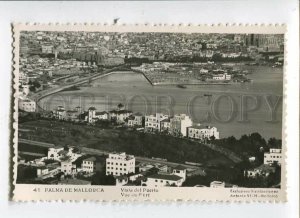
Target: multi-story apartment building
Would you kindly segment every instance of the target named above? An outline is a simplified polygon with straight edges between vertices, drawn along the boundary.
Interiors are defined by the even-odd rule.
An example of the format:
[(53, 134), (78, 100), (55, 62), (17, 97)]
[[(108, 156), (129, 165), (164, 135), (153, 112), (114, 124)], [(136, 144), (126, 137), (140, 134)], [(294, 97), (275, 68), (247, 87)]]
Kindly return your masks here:
[(161, 129), (161, 121), (168, 118), (168, 115), (165, 115), (161, 113), (156, 113), (155, 115), (151, 115), (145, 116), (145, 130), (150, 131), (160, 131)]
[(81, 168), (84, 172), (93, 173), (97, 171), (100, 171), (102, 166), (101, 162), (95, 157), (91, 157), (86, 159), (85, 159), (82, 161)]
[(124, 152), (122, 153), (110, 153), (107, 159), (106, 160), (106, 175), (111, 175), (115, 176), (126, 175), (130, 173), (135, 173), (135, 157), (132, 155), (126, 155), (126, 153)]
[(218, 132), (216, 127), (209, 126), (195, 125), (197, 126), (188, 127), (188, 138), (199, 139), (209, 139), (214, 136), (216, 138), (214, 139), (219, 139), (219, 132)]
[(190, 117), (185, 114), (178, 114), (180, 115), (175, 115), (174, 117), (170, 119), (170, 133), (175, 135), (180, 134), (185, 137), (187, 136), (187, 128), (191, 126), (192, 126), (193, 123)]
[(68, 159), (61, 162), (61, 172), (62, 172), (66, 175), (73, 175), (75, 174), (77, 170), (76, 169), (76, 164), (75, 164), (70, 160)]
[(264, 155), (264, 164), (266, 164), (270, 165), (276, 163), (279, 165), (281, 165), (282, 161), (282, 150), (280, 149), (272, 148), (271, 147), (269, 152), (265, 152)]

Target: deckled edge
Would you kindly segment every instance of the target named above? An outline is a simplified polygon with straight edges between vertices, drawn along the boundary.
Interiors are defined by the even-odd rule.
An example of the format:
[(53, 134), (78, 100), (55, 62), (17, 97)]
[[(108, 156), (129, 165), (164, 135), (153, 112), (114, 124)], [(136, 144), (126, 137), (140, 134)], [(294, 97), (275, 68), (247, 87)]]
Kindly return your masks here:
[[(71, 22), (65, 23), (54, 22), (46, 23), (28, 22), (24, 23), (16, 22), (11, 24), (13, 41), (12, 46), (12, 72), (12, 91), (10, 125), (10, 150), (11, 154), (10, 161), (10, 185), (9, 200), (15, 203), (23, 203), (32, 202), (36, 203), (40, 202), (83, 203), (83, 202), (109, 204), (140, 204), (149, 203), (157, 205), (164, 204), (170, 205), (174, 203), (182, 205), (185, 204), (197, 203), (206, 204), (218, 203), (227, 204), (235, 203), (239, 204), (260, 203), (286, 203), (288, 198), (287, 187), (287, 145), (286, 147), (288, 133), (286, 129), (287, 104), (287, 87), (288, 83), (287, 68), (287, 56), (288, 58), (287, 44), (288, 26), (284, 23), (271, 23), (267, 24), (249, 23), (213, 23), (207, 24), (179, 23), (175, 24), (159, 23), (147, 23), (143, 24), (137, 23), (132, 24), (118, 23), (76, 23), (78, 22), (70, 23)], [(281, 188), (284, 193), (283, 200), (196, 200), (192, 199), (156, 200), (134, 200), (91, 200), (87, 199), (75, 200), (63, 200), (59, 199), (55, 200), (18, 200), (14, 199), (15, 189), (17, 174), (17, 156), (18, 150), (17, 146), (18, 130), (18, 78), (17, 74), (19, 71), (19, 52), (20, 32), (24, 26), (33, 26), (38, 28), (43, 27), (61, 27), (65, 28), (72, 27), (80, 27), (84, 29), (88, 27), (100, 28), (111, 27), (129, 27), (133, 28), (137, 27), (148, 28), (167, 27), (176, 30), (186, 28), (209, 28), (216, 31), (212, 31), (209, 33), (222, 33), (217, 31), (220, 28), (252, 28), (254, 27), (263, 30), (263, 28), (281, 28), (283, 31), (277, 34), (284, 34), (284, 55), (283, 78), (283, 95), (282, 129), (282, 151), (284, 158), (284, 166), (281, 171)], [(68, 30), (56, 30), (59, 31), (76, 31), (70, 29)], [(92, 30), (95, 32), (101, 32), (98, 30)], [(88, 31), (86, 30), (76, 30), (79, 31)], [(248, 32), (244, 32), (245, 35)]]

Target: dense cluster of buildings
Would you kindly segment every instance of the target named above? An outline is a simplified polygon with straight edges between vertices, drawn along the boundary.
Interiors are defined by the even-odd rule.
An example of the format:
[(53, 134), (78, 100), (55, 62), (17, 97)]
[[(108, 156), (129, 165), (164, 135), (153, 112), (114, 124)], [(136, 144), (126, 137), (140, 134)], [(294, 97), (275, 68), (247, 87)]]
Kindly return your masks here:
[(161, 164), (156, 164), (142, 163), (136, 164), (135, 157), (132, 155), (128, 155), (124, 152), (118, 153), (109, 153), (106, 158), (97, 156), (87, 155), (81, 152), (74, 147), (61, 147), (57, 146), (49, 148), (47, 156), (41, 158), (26, 162), (23, 160), (19, 160), (19, 165), (23, 165), (33, 167), (36, 169), (36, 178), (33, 180), (40, 181), (51, 180), (51, 178), (58, 178), (52, 182), (62, 184), (91, 184), (91, 177), (97, 172), (103, 172), (107, 176), (113, 176), (115, 179), (115, 185), (119, 186), (126, 185), (137, 185), (154, 187), (171, 186), (181, 186), (186, 179), (187, 173), (186, 174), (187, 169), (179, 165), (176, 167), (171, 167)]
[[(130, 58), (131, 57), (146, 58), (150, 60), (162, 60), (179, 56), (191, 56), (196, 55), (202, 57), (209, 57), (218, 52), (224, 56), (236, 57), (242, 55), (249, 55), (249, 47), (255, 47), (260, 51), (277, 51), (281, 50), (284, 42), (283, 35), (259, 34), (203, 34), (195, 33), (191, 34), (181, 33), (138, 33), (90, 32), (47, 32), (38, 31), (34, 32), (23, 32), (21, 36), (21, 46), (20, 48), (21, 54), (36, 54), (40, 53), (45, 54), (72, 54), (76, 56), (84, 55), (85, 56), (93, 54), (97, 52), (106, 57)], [(96, 59), (92, 55), (91, 60)]]
[(130, 67), (135, 71), (143, 73), (148, 80), (153, 85), (180, 84), (184, 84), (188, 85), (190, 84), (213, 83), (243, 82), (247, 81), (247, 77), (248, 71), (239, 69), (241, 68), (234, 64), (217, 64), (213, 62), (197, 63), (184, 63), (186, 64), (179, 63), (157, 62), (152, 63), (145, 63), (139, 66)]
[(138, 112), (134, 113), (131, 111), (121, 108), (116, 109), (109, 111), (105, 111), (97, 112), (96, 107), (90, 107), (87, 112), (82, 112), (81, 108), (77, 107), (73, 110), (65, 110), (65, 108), (59, 105), (56, 110), (53, 111), (53, 115), (54, 119), (78, 122), (82, 121), (87, 123), (93, 125), (97, 122), (105, 121), (110, 122), (114, 122), (120, 125), (132, 128), (142, 129), (146, 132), (156, 133), (160, 132), (176, 136), (202, 140), (205, 139), (211, 139), (212, 136), (215, 139), (219, 139), (220, 137), (219, 133), (216, 127), (197, 124), (193, 124), (192, 119), (188, 115), (184, 114), (175, 114), (174, 116), (170, 116), (162, 113), (158, 113), (145, 116)]
[[(48, 149), (48, 153), (47, 156), (26, 162), (26, 161), (19, 158), (19, 166), (34, 168), (36, 170), (35, 177), (31, 178), (36, 182), (47, 182), (53, 184), (58, 184), (63, 185), (67, 184), (80, 185), (91, 185), (93, 178), (97, 172), (104, 174), (113, 178), (115, 182), (109, 185), (124, 186), (136, 186), (159, 187), (181, 187), (188, 177), (196, 175), (205, 175), (204, 171), (195, 169), (187, 168), (181, 165), (174, 166), (170, 166), (160, 163), (156, 163), (140, 162), (136, 163), (136, 159), (133, 155), (129, 155), (124, 152), (118, 153), (115, 152), (106, 154), (106, 157), (102, 156), (88, 155), (79, 151), (76, 147), (64, 147), (56, 146)], [(226, 183), (222, 181), (212, 181), (209, 187), (214, 188), (237, 187)], [(194, 187), (206, 187), (205, 185), (198, 184)]]

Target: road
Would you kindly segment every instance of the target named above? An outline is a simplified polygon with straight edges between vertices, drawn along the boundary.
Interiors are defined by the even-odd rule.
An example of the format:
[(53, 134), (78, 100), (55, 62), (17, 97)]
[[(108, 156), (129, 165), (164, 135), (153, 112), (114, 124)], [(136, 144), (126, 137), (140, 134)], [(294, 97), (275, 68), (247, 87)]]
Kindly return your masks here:
[(119, 66), (113, 68), (93, 75), (82, 79), (78, 81), (73, 82), (62, 86), (56, 87), (41, 91), (37, 93), (36, 93), (30, 97), (31, 99), (36, 101), (37, 103), (42, 99), (48, 96), (59, 92), (64, 90), (65, 89), (70, 88), (76, 85), (81, 85), (90, 81), (91, 80), (95, 80), (102, 77), (106, 76), (120, 69), (122, 69), (123, 66)]
[[(178, 166), (176, 165), (181, 165), (189, 169), (197, 170), (198, 169), (202, 169), (201, 167), (178, 163), (161, 160), (155, 160), (150, 158), (144, 157), (135, 156), (136, 160), (136, 161), (148, 163), (158, 163), (166, 165), (173, 167)], [(54, 146), (54, 144), (36, 141), (29, 140), (25, 139), (18, 139), (18, 142), (26, 144), (37, 145), (35, 146), (45, 147), (49, 148)], [(80, 148), (83, 153), (95, 155), (108, 155), (109, 153), (109, 152), (101, 150), (84, 147), (80, 147)]]

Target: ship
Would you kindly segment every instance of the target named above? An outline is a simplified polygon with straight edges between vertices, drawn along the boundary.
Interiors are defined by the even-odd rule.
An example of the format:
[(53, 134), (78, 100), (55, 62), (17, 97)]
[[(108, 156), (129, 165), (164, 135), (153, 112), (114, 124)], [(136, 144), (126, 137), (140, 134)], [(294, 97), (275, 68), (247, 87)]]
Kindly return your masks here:
[(179, 85), (176, 86), (179, 88), (186, 88), (186, 86), (184, 85), (179, 84)]

